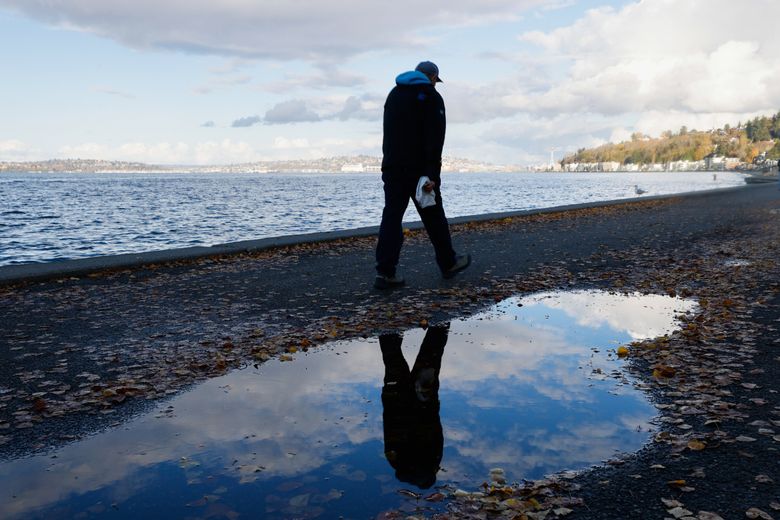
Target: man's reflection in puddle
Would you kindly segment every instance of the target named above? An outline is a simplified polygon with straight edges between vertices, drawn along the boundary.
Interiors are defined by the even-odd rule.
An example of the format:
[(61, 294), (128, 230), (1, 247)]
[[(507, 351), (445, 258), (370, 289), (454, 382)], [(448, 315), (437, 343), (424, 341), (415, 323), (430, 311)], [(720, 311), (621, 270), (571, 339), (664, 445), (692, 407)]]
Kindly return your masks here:
[(401, 350), (402, 338), (400, 334), (381, 335), (379, 339), (385, 369), (384, 384), (382, 392), (385, 450), (386, 458), (395, 470), (398, 480), (412, 484), (422, 489), (430, 488), (435, 482), (443, 450), (443, 435), (439, 412), (439, 402), (438, 395), (441, 360), (448, 337), (449, 327), (449, 323), (428, 328), (411, 372)]

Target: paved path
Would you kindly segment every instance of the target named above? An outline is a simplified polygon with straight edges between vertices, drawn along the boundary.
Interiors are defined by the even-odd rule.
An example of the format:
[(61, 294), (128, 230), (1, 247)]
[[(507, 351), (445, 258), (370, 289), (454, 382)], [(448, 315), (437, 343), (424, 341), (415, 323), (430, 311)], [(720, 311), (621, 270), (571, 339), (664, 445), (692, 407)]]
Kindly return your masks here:
[[(442, 280), (433, 261), (432, 250), (423, 233), (411, 233), (402, 253), (401, 267), (408, 287), (387, 294), (372, 290), (374, 237), (345, 238), (332, 242), (286, 246), (258, 252), (169, 262), (150, 266), (0, 287), (0, 456), (11, 457), (49, 446), (112, 422), (95, 411), (112, 407), (122, 419), (157, 399), (251, 359), (263, 359), (289, 348), (290, 339), (316, 342), (411, 326), (423, 319), (435, 321), (473, 312), (507, 295), (557, 287), (595, 286), (669, 292), (672, 282), (664, 277), (694, 260), (704, 267), (716, 257), (739, 258), (740, 244), (763, 244), (777, 256), (780, 198), (778, 187), (765, 185), (652, 201), (622, 204), (452, 226), (456, 250), (474, 254), (473, 266), (451, 281)], [(776, 440), (756, 433), (750, 422), (778, 420), (778, 353), (775, 328), (779, 301), (770, 299), (742, 321), (755, 324), (749, 340), (758, 347), (747, 368), (763, 367), (765, 372), (751, 374), (767, 402), (727, 427), (753, 434), (752, 458), (735, 450), (674, 454), (671, 448), (655, 445), (628, 462), (580, 477), (586, 506), (576, 508), (573, 518), (663, 518), (667, 508), (659, 498), (681, 498), (691, 511), (719, 511), (724, 518), (742, 518), (749, 505), (769, 512), (780, 488)], [(745, 287), (740, 301), (778, 293), (777, 268), (763, 262), (760, 279)], [(694, 467), (705, 467), (694, 492), (683, 493), (666, 485)], [(713, 287), (704, 271), (698, 279), (683, 283), (695, 298)], [(764, 474), (775, 483), (766, 486), (754, 478)], [(736, 394), (749, 391), (735, 383), (732, 393)], [(649, 469), (658, 460), (665, 470)]]

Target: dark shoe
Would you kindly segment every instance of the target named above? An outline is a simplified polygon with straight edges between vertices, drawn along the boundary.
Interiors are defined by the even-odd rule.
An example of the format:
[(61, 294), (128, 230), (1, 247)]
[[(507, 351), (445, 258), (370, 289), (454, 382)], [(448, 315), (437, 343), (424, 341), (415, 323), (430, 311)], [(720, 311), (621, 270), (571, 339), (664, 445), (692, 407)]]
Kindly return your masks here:
[(446, 270), (442, 272), (444, 279), (449, 279), (455, 276), (459, 272), (465, 269), (470, 265), (471, 261), (471, 257), (470, 253), (465, 255), (460, 255), (456, 256), (455, 262), (453, 266)]
[(383, 290), (388, 289), (400, 287), (404, 285), (405, 281), (402, 277), (398, 275), (390, 276), (381, 275), (377, 275), (375, 279), (374, 286), (375, 288)]

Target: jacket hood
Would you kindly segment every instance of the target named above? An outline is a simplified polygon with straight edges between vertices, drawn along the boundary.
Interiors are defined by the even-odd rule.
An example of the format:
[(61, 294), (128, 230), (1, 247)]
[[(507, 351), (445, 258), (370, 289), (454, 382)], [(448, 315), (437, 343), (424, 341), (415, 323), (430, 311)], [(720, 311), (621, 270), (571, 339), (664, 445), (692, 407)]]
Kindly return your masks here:
[(417, 71), (408, 71), (401, 74), (396, 77), (396, 85), (420, 85), (424, 84), (431, 85), (431, 81), (426, 75), (421, 72)]

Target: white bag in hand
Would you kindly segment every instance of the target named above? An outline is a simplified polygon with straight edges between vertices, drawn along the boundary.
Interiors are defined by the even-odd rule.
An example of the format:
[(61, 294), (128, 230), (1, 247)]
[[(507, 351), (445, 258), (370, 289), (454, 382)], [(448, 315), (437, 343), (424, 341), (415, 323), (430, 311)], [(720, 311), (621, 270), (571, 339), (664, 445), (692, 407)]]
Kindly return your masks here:
[(415, 199), (422, 209), (423, 208), (436, 205), (435, 197), (435, 193), (432, 189), (430, 192), (426, 192), (423, 188), (424, 185), (430, 181), (429, 177), (425, 176), (420, 177), (416, 190)]

